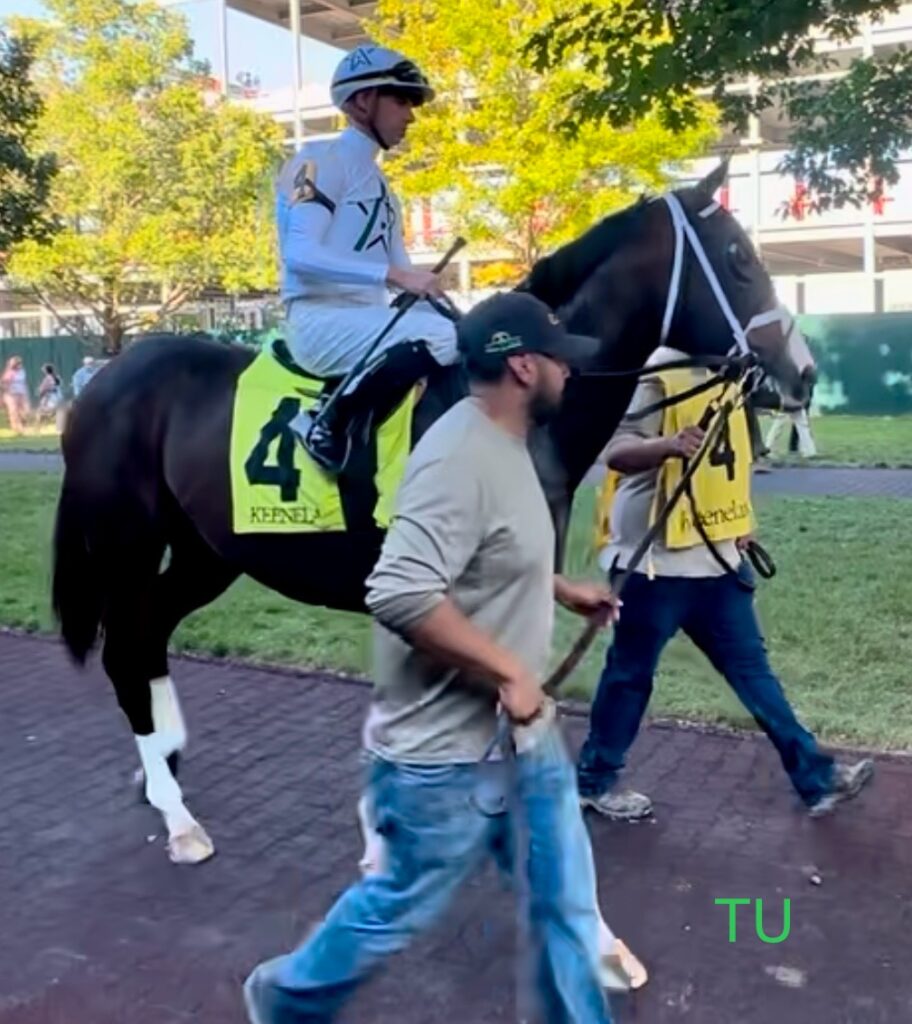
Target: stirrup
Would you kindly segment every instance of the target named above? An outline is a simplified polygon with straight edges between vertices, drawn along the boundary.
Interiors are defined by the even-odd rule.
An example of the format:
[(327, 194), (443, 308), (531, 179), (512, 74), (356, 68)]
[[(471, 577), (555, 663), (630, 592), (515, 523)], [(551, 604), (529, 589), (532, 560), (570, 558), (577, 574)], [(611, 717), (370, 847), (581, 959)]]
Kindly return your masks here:
[(328, 474), (337, 475), (343, 471), (351, 455), (352, 441), (347, 430), (338, 435), (325, 427), (317, 418), (312, 423), (303, 441), (304, 446), (310, 458)]
[(314, 424), (314, 417), (310, 411), (306, 410), (301, 410), (289, 421), (288, 425), (298, 442), (307, 450), (306, 440), (308, 435)]

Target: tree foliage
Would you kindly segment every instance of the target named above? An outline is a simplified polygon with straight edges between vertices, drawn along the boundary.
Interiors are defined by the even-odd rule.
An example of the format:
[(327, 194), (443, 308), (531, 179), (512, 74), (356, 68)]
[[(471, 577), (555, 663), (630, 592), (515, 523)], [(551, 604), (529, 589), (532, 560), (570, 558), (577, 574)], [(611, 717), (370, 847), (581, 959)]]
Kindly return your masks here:
[(904, 48), (871, 54), (856, 46), (848, 63), (820, 43), (823, 37), (843, 43), (859, 39), (869, 20), (876, 22), (901, 7), (899, 0), (589, 0), (557, 16), (538, 32), (528, 48), (541, 72), (575, 61), (590, 74), (590, 82), (574, 96), (571, 130), (595, 123), (623, 124), (649, 110), (671, 131), (694, 125), (700, 116), (699, 96), (710, 96), (726, 122), (743, 133), (751, 116), (774, 111), (790, 126), (791, 150), (780, 169), (793, 174), (807, 186), (812, 208), (820, 209), (879, 198), (885, 186), (898, 181), (897, 158), (912, 145), (912, 54)]
[(30, 78), (33, 55), (32, 43), (26, 38), (12, 36), (0, 31), (0, 267), (9, 246), (26, 238), (46, 238), (52, 230), (53, 223), (46, 206), (51, 182), (56, 169), (55, 159), (49, 154), (35, 154), (34, 136), (42, 108), (41, 99)]
[(49, 242), (25, 241), (13, 247), (9, 270), (16, 280), (32, 288), (53, 311), (65, 305), (100, 323), (109, 349), (118, 350), (127, 332), (153, 327), (206, 287), (219, 286), (229, 291), (274, 286), (275, 260), (269, 196), (271, 173), (281, 155), (280, 131), (271, 119), (225, 102), (205, 92), (205, 68), (192, 59), (192, 46), (183, 18), (147, 0), (46, 0), (50, 21), (30, 23), (29, 30), (37, 40), (35, 79), (44, 101), (37, 134), (57, 155), (61, 169), (51, 188), (50, 205), (63, 227)]
[(438, 92), (436, 102), (420, 110), (405, 153), (390, 160), (389, 169), (408, 196), (443, 196), (456, 229), (500, 259), (506, 255), (516, 274), (528, 269), (542, 253), (574, 237), (607, 212), (630, 201), (641, 190), (664, 188), (670, 171), (683, 160), (704, 153), (716, 134), (711, 106), (694, 99), (692, 119), (675, 132), (663, 125), (649, 104), (624, 122), (587, 121), (569, 138), (563, 131), (570, 96), (596, 85), (593, 73), (564, 61), (539, 74), (523, 54), (528, 39), (554, 19), (568, 16), (576, 7), (576, 0), (497, 0), (482, 6), (474, 0), (380, 0), (370, 34), (377, 40), (401, 49), (424, 68)]

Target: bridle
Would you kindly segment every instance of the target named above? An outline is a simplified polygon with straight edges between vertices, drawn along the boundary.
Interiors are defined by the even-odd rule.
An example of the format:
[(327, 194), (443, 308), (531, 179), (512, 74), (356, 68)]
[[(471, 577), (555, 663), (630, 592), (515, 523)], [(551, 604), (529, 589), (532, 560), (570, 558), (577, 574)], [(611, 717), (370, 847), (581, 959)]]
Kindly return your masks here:
[[(754, 330), (779, 321), (783, 326), (783, 334), (787, 335), (784, 321), (791, 320), (787, 311), (780, 305), (754, 315), (743, 326), (735, 315), (727, 296), (707, 255), (702, 243), (677, 195), (672, 192), (658, 198), (653, 202), (663, 202), (667, 205), (673, 226), (675, 241), (671, 275), (660, 335), (660, 344), (665, 344), (669, 336), (681, 293), (681, 284), (687, 247), (691, 249), (701, 268), (718, 306), (731, 330), (733, 341), (732, 351), (743, 356), (750, 352), (748, 336)], [(714, 201), (699, 211), (698, 216), (705, 220), (721, 209), (720, 204)]]

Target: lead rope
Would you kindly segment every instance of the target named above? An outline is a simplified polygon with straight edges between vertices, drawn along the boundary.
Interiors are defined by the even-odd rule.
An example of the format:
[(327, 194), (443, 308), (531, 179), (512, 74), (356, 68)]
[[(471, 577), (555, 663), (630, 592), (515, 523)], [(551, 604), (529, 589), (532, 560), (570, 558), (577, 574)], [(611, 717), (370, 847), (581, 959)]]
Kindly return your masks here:
[[(695, 474), (707, 454), (716, 444), (736, 405), (730, 400), (718, 408), (708, 406), (699, 424), (706, 434), (698, 452), (688, 463), (683, 474), (650, 527), (637, 546), (626, 568), (619, 573), (611, 587), (616, 597), (620, 597), (629, 579), (664, 528), (676, 505), (686, 493)], [(553, 697), (587, 652), (595, 638), (608, 622), (610, 610), (604, 609), (590, 616), (582, 632), (567, 654), (545, 681), (543, 690), (547, 696)], [(509, 717), (501, 711), (496, 732), (481, 761), (487, 761), (498, 747), (502, 752), (512, 745), (510, 733), (511, 725)]]

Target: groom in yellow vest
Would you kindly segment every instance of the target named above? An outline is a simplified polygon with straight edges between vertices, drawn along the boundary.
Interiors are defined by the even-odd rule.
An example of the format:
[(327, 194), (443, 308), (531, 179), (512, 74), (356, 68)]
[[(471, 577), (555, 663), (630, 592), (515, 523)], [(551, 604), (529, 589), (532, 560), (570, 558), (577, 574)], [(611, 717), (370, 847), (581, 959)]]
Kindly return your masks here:
[[(577, 763), (581, 803), (610, 818), (629, 821), (652, 814), (651, 800), (642, 793), (614, 788), (651, 697), (654, 675), (663, 647), (682, 629), (723, 676), (775, 746), (792, 783), (812, 815), (824, 814), (841, 801), (856, 795), (874, 773), (871, 760), (841, 765), (819, 750), (814, 737), (799, 723), (768, 661), (753, 602), (753, 576), (741, 553), (754, 528), (750, 496), (751, 450), (745, 410), (737, 409), (713, 446), (701, 460), (692, 482), (693, 503), (684, 498), (675, 508), (663, 533), (629, 580), (591, 712), (590, 731)], [(661, 370), (660, 366), (685, 355), (663, 346), (649, 360), (657, 372), (641, 380), (627, 414), (605, 452), (609, 470), (599, 501), (597, 542), (602, 566), (611, 574), (627, 567), (633, 552), (681, 476), (686, 461), (700, 451), (705, 435), (698, 425), (709, 402), (720, 399), (723, 385), (657, 411), (644, 413), (667, 396), (680, 396), (708, 378), (706, 369)]]

